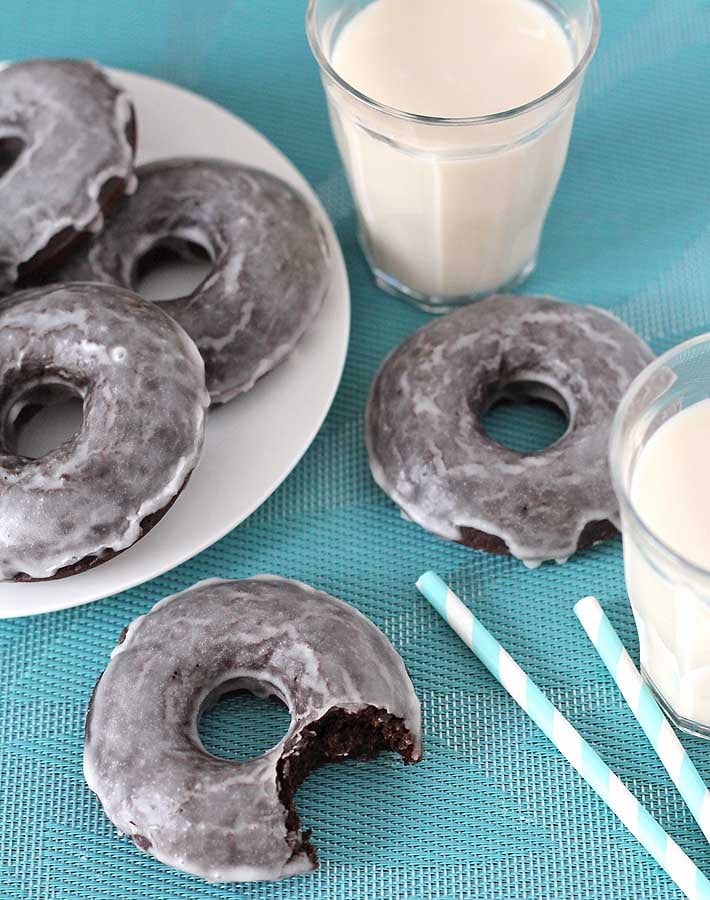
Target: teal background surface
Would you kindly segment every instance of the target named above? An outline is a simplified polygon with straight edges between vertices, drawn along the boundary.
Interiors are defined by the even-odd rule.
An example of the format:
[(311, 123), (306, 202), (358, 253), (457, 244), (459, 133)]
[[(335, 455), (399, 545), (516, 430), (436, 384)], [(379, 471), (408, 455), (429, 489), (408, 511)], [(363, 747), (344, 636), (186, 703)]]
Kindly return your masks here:
[[(283, 486), (248, 521), (202, 555), (148, 585), (92, 605), (35, 618), (0, 622), (0, 899), (191, 900), (198, 897), (249, 900), (378, 900), (675, 898), (681, 894), (418, 595), (413, 584), (420, 573), (433, 567), (444, 576), (708, 875), (710, 850), (577, 623), (571, 607), (583, 594), (596, 593), (632, 653), (638, 649), (624, 587), (620, 540), (530, 573), (513, 560), (488, 557), (442, 542), (403, 520), (370, 479), (363, 443), (362, 415), (369, 382), (385, 353), (427, 318), (374, 288), (356, 243), (352, 208), (328, 126), (318, 75), (304, 39), (304, 0), (4, 0), (0, 17), (0, 58), (74, 54), (176, 81), (232, 109), (274, 141), (312, 182), (333, 217), (347, 260), (352, 285), (353, 327), (348, 363), (333, 409), (312, 448)], [(298, 795), (298, 807), (320, 850), (321, 867), (316, 873), (277, 884), (211, 886), (163, 867), (118, 836), (81, 778), (83, 718), (90, 692), (123, 626), (162, 597), (207, 576), (241, 576), (270, 571), (303, 579), (356, 605), (385, 630), (404, 657), (422, 700), (426, 732), (426, 760), (405, 770), (394, 757), (327, 767), (313, 774)], [(603, 38), (586, 82), (565, 172), (548, 220), (538, 270), (525, 289), (607, 307), (637, 329), (658, 352), (710, 327), (710, 9), (707, 0), (602, 0)], [(211, 714), (202, 731), (210, 747), (237, 755), (257, 752), (277, 740), (286, 723), (269, 705), (255, 700), (224, 705)], [(558, 424), (528, 413), (497, 412), (493, 428), (515, 442), (539, 441)], [(703, 776), (710, 781), (710, 743), (684, 740)]]

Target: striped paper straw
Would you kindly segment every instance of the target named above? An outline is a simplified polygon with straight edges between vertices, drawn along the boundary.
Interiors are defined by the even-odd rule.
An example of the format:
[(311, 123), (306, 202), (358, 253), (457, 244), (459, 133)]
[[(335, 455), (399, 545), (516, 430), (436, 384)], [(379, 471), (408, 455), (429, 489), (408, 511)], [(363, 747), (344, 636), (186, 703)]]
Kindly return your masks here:
[(710, 793), (698, 772), (633, 662), (596, 598), (588, 597), (579, 601), (574, 608), (575, 613), (625, 699), (705, 836), (710, 842)]
[(430, 571), (421, 576), (417, 582), (417, 587), (430, 603), (578, 772), (652, 856), (690, 900), (710, 900), (710, 883), (699, 869), (609, 768), (591, 746), (554, 706), (497, 641), (437, 574)]

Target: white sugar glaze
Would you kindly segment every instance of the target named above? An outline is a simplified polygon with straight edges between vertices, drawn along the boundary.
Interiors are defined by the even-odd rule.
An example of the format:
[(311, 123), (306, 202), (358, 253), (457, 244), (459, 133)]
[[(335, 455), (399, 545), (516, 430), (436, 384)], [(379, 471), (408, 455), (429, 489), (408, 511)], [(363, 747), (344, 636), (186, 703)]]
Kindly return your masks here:
[(60, 281), (97, 280), (135, 289), (138, 262), (153, 248), (170, 239), (197, 244), (209, 253), (213, 269), (189, 296), (161, 302), (161, 308), (179, 322), (196, 343), (205, 360), (208, 388), (214, 403), (223, 403), (251, 388), (257, 380), (288, 356), (320, 310), (329, 282), (329, 258), (327, 244), (314, 211), (295, 189), (268, 173), (220, 160), (180, 159), (149, 164), (138, 169), (139, 187), (134, 195), (125, 199), (87, 252), (81, 247), (54, 276)]
[[(653, 358), (651, 351), (625, 324), (603, 310), (563, 303), (552, 298), (496, 295), (429, 323), (393, 350), (373, 382), (366, 413), (366, 435), (370, 465), (375, 480), (410, 519), (442, 538), (464, 542), (466, 527), (502, 539), (511, 554), (533, 567), (547, 560), (564, 561), (574, 553), (587, 524), (609, 522), (618, 526), (618, 507), (608, 471), (607, 448), (612, 417), (630, 382)], [(555, 444), (539, 452), (523, 454), (496, 443), (484, 432), (479, 420), (494, 396), (522, 383), (533, 386), (527, 393), (561, 401), (571, 424), (566, 434)]]
[[(87, 719), (84, 765), (85, 779), (118, 829), (166, 864), (214, 881), (273, 880), (311, 870), (315, 866), (303, 849), (297, 829), (287, 827), (286, 810), (279, 794), (279, 767), (298, 757), (309, 728), (333, 709), (353, 713), (372, 707), (401, 720), (408, 731), (406, 760), (421, 759), (421, 708), (403, 662), (384, 634), (352, 606), (301, 583), (269, 575), (238, 581), (208, 580), (163, 601), (129, 626), (95, 689)], [(274, 693), (288, 706), (293, 722), (282, 740), (259, 758), (243, 762), (217, 758), (206, 752), (196, 729), (200, 714), (224, 685), (244, 687), (263, 697)]]
[(8, 291), (17, 279), (19, 266), (30, 261), (64, 230), (98, 232), (104, 223), (99, 194), (113, 178), (123, 182), (125, 191), (135, 190), (136, 183), (133, 173), (134, 150), (128, 136), (133, 121), (133, 109), (127, 94), (111, 82), (100, 67), (88, 61), (37, 59), (10, 65), (0, 70), (0, 140), (10, 137), (21, 139), (25, 146), (15, 163), (0, 179), (0, 292)]
[[(0, 577), (6, 581), (22, 574), (35, 579), (53, 577), (61, 568), (128, 548), (141, 536), (141, 520), (164, 509), (180, 490), (199, 460), (204, 434), (205, 412), (210, 400), (205, 389), (203, 363), (192, 341), (170, 317), (126, 290), (112, 286), (77, 284), (19, 292), (0, 303)], [(28, 389), (57, 384), (67, 385), (84, 399), (83, 427), (72, 440), (34, 461), (16, 456), (13, 447), (14, 425)]]

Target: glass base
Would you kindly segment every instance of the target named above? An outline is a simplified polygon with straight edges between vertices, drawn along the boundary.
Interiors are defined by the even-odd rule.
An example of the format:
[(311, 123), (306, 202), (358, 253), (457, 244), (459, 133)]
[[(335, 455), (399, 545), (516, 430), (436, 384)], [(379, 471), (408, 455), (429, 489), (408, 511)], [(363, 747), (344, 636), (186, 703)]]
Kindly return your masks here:
[(689, 735), (707, 740), (710, 740), (710, 725), (704, 725), (685, 718), (676, 713), (655, 685), (642, 665), (641, 672), (644, 680), (647, 684), (665, 715), (674, 726), (681, 731)]
[(508, 282), (492, 290), (454, 296), (440, 296), (424, 294), (400, 282), (395, 278), (382, 270), (376, 265), (367, 248), (365, 241), (361, 239), (360, 241), (365, 257), (372, 272), (377, 286), (389, 294), (412, 305), (425, 312), (435, 314), (444, 314), (496, 293), (505, 293), (511, 291), (522, 284), (535, 270), (537, 260), (533, 259), (517, 274)]

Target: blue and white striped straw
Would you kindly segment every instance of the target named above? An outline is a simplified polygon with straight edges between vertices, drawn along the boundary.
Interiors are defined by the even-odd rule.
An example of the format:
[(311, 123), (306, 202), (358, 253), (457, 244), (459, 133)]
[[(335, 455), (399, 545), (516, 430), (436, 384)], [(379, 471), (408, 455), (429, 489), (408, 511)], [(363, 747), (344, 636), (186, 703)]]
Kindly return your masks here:
[(710, 793), (698, 772), (633, 662), (596, 598), (587, 596), (575, 605), (574, 611), (611, 675), (708, 841), (710, 841)]
[(690, 900), (710, 900), (710, 882), (691, 860), (638, 801), (571, 724), (554, 706), (498, 642), (436, 573), (428, 571), (417, 580), (417, 587), (438, 612), (572, 765), (654, 858)]

